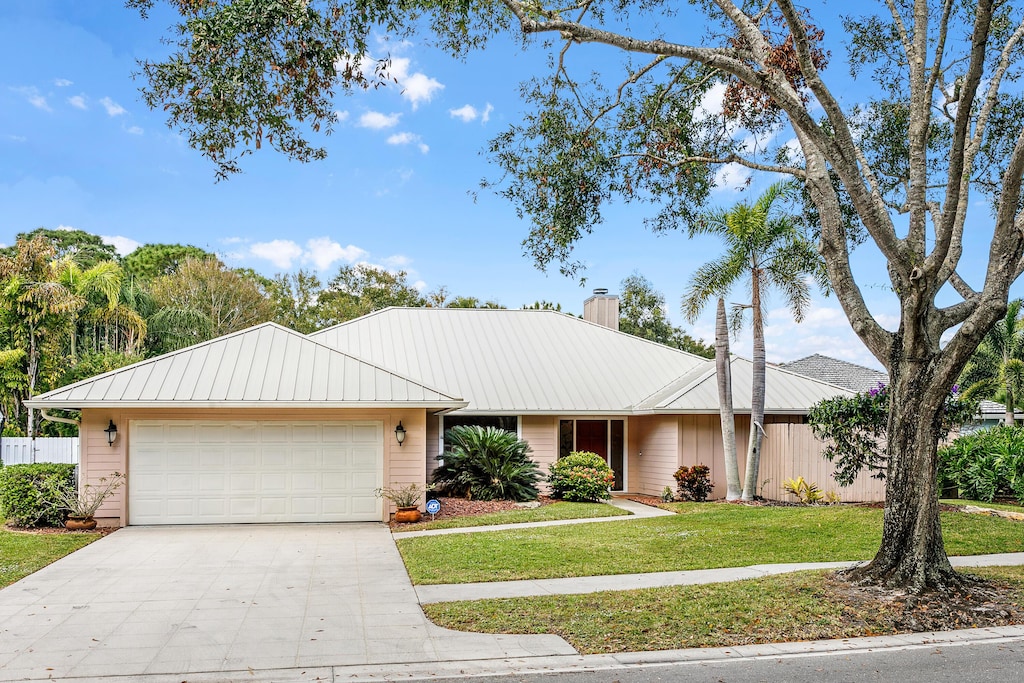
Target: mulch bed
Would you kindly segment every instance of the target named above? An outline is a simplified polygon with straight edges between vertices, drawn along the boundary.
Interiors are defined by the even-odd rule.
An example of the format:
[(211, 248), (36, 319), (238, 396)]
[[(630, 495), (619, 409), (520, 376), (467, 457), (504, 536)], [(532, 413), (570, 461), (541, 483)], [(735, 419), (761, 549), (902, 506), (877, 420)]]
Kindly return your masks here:
[(1020, 591), (1014, 587), (961, 574), (965, 581), (964, 587), (943, 592), (928, 592), (921, 594), (913, 594), (875, 586), (862, 586), (847, 581), (842, 572), (829, 577), (827, 587), (829, 598), (846, 605), (844, 620), (854, 623), (862, 623), (868, 633), (881, 622), (895, 632), (921, 632), (1024, 624), (1024, 604), (1021, 600)]
[(8, 524), (3, 527), (7, 531), (37, 535), (83, 534), (89, 534), (98, 533), (104, 536), (108, 535), (118, 530), (118, 527), (98, 527), (92, 531), (76, 530), (72, 531), (62, 527), (21, 527)]
[[(501, 500), (494, 501), (470, 500), (461, 498), (436, 496), (432, 497), (440, 502), (441, 508), (439, 512), (432, 517), (424, 512), (423, 521), (439, 520), (456, 517), (474, 516), (520, 509), (524, 506), (513, 501)], [(541, 506), (553, 503), (558, 501), (549, 497), (541, 496), (537, 501)], [(393, 529), (405, 526), (392, 521), (390, 525)]]

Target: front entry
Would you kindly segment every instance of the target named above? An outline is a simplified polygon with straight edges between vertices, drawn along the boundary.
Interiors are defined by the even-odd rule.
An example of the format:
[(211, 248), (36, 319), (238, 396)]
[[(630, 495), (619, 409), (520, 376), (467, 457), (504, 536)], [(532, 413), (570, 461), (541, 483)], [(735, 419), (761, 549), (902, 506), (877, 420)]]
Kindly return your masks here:
[(581, 420), (560, 420), (560, 457), (566, 455), (571, 451), (588, 451), (598, 454), (609, 464), (615, 476), (613, 490), (620, 491), (625, 490), (625, 447), (624, 420)]

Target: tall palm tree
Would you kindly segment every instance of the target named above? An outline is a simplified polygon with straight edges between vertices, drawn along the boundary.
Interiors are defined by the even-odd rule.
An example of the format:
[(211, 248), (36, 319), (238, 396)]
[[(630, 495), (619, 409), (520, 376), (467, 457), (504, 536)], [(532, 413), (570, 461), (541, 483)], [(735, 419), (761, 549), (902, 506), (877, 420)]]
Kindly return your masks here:
[(735, 306), (732, 321), (734, 331), (742, 326), (745, 310), (751, 310), (753, 337), (753, 377), (750, 437), (746, 461), (746, 473), (742, 495), (743, 500), (754, 499), (758, 482), (760, 453), (763, 431), (766, 369), (763, 312), (767, 292), (774, 288), (781, 293), (797, 322), (801, 321), (811, 298), (807, 276), (812, 276), (827, 291), (827, 282), (820, 256), (811, 241), (803, 235), (793, 218), (776, 208), (776, 202), (787, 197), (789, 190), (785, 183), (776, 183), (768, 188), (754, 203), (740, 203), (731, 208), (707, 212), (690, 233), (716, 235), (724, 241), (727, 250), (723, 256), (700, 267), (694, 275), (683, 300), (684, 313), (693, 322), (711, 299), (725, 296), (739, 281), (746, 281), (751, 298), (749, 303)]
[(966, 366), (961, 376), (961, 385), (965, 387), (965, 396), (972, 398), (985, 398), (1001, 400), (1006, 406), (1004, 421), (1006, 425), (1015, 425), (1015, 411), (1024, 396), (1024, 320), (1022, 316), (1024, 301), (1017, 299), (1009, 302), (1005, 316), (988, 333)]

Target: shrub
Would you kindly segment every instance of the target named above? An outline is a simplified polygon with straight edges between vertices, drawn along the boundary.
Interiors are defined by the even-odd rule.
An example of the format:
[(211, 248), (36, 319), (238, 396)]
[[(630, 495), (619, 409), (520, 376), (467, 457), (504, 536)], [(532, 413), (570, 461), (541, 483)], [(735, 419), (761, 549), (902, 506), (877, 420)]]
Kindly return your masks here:
[(594, 502), (610, 498), (610, 489), (615, 480), (614, 473), (601, 456), (591, 452), (582, 451), (578, 452), (574, 451), (550, 465), (550, 474), (548, 478), (553, 497), (576, 502)]
[(434, 489), (443, 494), (483, 500), (505, 500), (524, 501), (535, 500), (539, 494), (537, 485), (542, 476), (539, 466), (529, 457), (530, 449), (528, 443), (518, 438), (515, 434), (499, 428), (474, 426), (456, 426), (446, 432), (446, 438), (452, 445), (452, 450), (444, 455), (444, 464), (433, 472)]
[(975, 432), (958, 438), (950, 445), (939, 450), (939, 489), (955, 487), (960, 497), (989, 502), (999, 496), (1011, 496), (1024, 505), (1024, 427), (999, 426), (991, 429)]
[(810, 505), (818, 502), (823, 499), (823, 495), (815, 482), (807, 482), (801, 475), (795, 479), (788, 479), (783, 482), (782, 487), (785, 491), (797, 497), (800, 503), (806, 505)]
[(76, 466), (72, 464), (54, 463), (37, 463), (8, 465), (0, 469), (0, 514), (13, 524), (20, 526), (58, 526), (64, 523), (65, 513), (51, 492), (54, 486), (73, 486)]
[(706, 466), (699, 463), (691, 467), (681, 466), (673, 475), (677, 482), (677, 490), (681, 499), (702, 502), (706, 500), (714, 485), (710, 480), (710, 469)]

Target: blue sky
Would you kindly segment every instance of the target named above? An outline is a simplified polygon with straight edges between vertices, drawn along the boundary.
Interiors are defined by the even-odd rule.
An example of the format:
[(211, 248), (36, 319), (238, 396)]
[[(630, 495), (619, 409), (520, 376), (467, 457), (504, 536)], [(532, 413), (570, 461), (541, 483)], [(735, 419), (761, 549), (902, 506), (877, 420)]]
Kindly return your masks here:
[[(481, 153), (488, 140), (522, 116), (519, 81), (544, 69), (546, 57), (537, 45), (524, 52), (511, 40), (497, 42), (461, 63), (421, 43), (377, 43), (374, 57), (390, 53), (401, 86), (338, 97), (339, 125), (327, 141), (328, 160), (301, 165), (267, 150), (244, 160), (244, 174), (216, 184), (211, 165), (166, 127), (162, 114), (145, 108), (132, 75), (138, 59), (158, 56), (171, 16), (158, 9), (147, 22), (117, 1), (7, 0), (0, 5), (0, 59), (5, 66), (0, 77), (0, 244), (11, 244), (16, 233), (39, 227), (72, 227), (104, 236), (124, 252), (137, 243), (190, 243), (220, 254), (229, 265), (250, 267), (268, 275), (309, 267), (328, 279), (342, 265), (362, 262), (410, 272), (410, 280), (429, 291), (443, 285), (452, 293), (494, 299), (511, 308), (546, 298), (577, 314), (593, 286), (617, 291), (620, 280), (638, 270), (665, 294), (673, 322), (710, 341), (713, 334), (712, 310), (693, 326), (684, 323), (678, 305), (691, 273), (721, 250), (713, 239), (688, 241), (682, 232), (655, 237), (642, 226), (650, 207), (616, 205), (607, 210), (606, 221), (580, 243), (576, 255), (588, 264), (585, 287), (554, 272), (543, 274), (523, 255), (520, 244), (529, 230), (506, 201), (486, 191), (473, 196), (481, 178), (498, 176)], [(783, 361), (818, 352), (878, 366), (853, 334), (835, 300), (818, 297), (805, 323), (796, 327), (777, 303), (769, 308), (768, 360)], [(894, 324), (896, 308), (885, 292), (886, 276), (877, 255), (864, 248), (856, 256), (865, 294), (883, 323)], [(772, 178), (757, 179), (746, 193), (737, 188), (745, 176), (725, 173), (713, 201), (727, 207), (764, 187)], [(733, 345), (739, 353), (750, 353), (746, 334)]]

